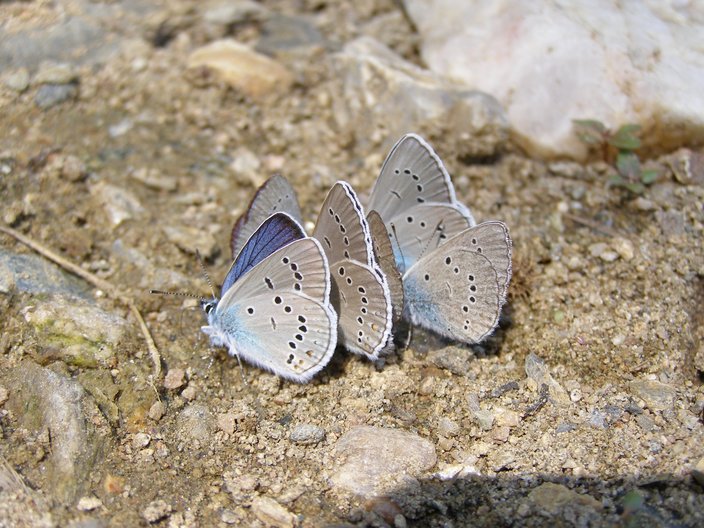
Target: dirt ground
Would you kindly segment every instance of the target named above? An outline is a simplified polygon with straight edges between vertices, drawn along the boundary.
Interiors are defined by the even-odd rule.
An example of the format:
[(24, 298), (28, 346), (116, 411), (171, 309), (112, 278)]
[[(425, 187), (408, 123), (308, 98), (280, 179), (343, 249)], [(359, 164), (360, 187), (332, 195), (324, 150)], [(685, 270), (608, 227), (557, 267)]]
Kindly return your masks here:
[[(458, 156), (455, 149), (463, 130), (413, 130), (429, 137), (453, 177), (458, 195), (479, 220), (495, 218), (508, 223), (514, 243), (514, 275), (500, 328), (485, 344), (460, 347), (420, 331), (377, 366), (338, 349), (331, 364), (309, 384), (296, 386), (245, 364), (245, 383), (236, 360), (210, 347), (200, 329), (205, 319), (194, 301), (148, 295), (150, 287), (210, 295), (193, 250), (199, 249), (215, 282), (221, 281), (231, 261), (228, 245), (231, 226), (261, 182), (277, 171), (292, 181), (310, 223), (330, 186), (339, 178), (350, 182), (365, 197), (394, 138), (377, 125), (356, 133), (341, 129), (332, 114), (341, 88), (330, 59), (350, 39), (368, 32), (417, 65), (417, 37), (393, 0), (370, 0), (347, 6), (334, 1), (263, 1), (260, 12), (223, 24), (204, 22), (207, 3), (183, 2), (105, 4), (105, 9), (125, 9), (121, 17), (106, 17), (93, 2), (12, 2), (0, 4), (1, 29), (5, 38), (23, 36), (23, 51), (42, 42), (41, 29), (72, 17), (99, 17), (105, 32), (59, 61), (70, 65), (68, 73), (41, 65), (42, 49), (25, 57), (30, 80), (23, 84), (21, 67), (6, 57), (0, 85), (0, 188), (3, 222), (123, 291), (142, 313), (161, 356), (163, 375), (154, 379), (152, 359), (134, 316), (123, 302), (54, 266), (6, 234), (0, 234), (0, 456), (0, 526), (217, 526), (221, 525), (276, 526), (687, 526), (704, 525), (704, 388), (704, 310), (704, 165), (696, 151), (684, 150), (647, 162), (660, 173), (641, 196), (605, 184), (613, 169), (603, 161), (584, 164), (530, 160), (505, 139), (490, 157)], [(335, 482), (342, 464), (338, 442), (347, 432), (363, 425), (406, 431), (433, 444), (436, 463), (376, 496), (355, 494)], [(295, 78), (288, 90), (250, 97), (205, 70), (186, 68), (189, 52), (223, 35), (251, 45), (267, 42)], [(265, 28), (274, 15), (315, 27), (276, 42)]]

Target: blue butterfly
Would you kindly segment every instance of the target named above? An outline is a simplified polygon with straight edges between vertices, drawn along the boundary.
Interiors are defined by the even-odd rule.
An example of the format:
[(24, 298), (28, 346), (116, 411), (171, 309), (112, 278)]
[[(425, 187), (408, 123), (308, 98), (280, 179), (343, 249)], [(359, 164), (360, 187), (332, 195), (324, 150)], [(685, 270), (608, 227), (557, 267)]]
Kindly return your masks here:
[(337, 341), (337, 315), (330, 303), (331, 279), (325, 254), (318, 240), (306, 237), (302, 227), (286, 213), (276, 213), (267, 218), (246, 241), (226, 276), (222, 288), (221, 297), (200, 301), (209, 323), (201, 328), (216, 346), (226, 346), (231, 354), (284, 378), (301, 383), (307, 382), (331, 360)]

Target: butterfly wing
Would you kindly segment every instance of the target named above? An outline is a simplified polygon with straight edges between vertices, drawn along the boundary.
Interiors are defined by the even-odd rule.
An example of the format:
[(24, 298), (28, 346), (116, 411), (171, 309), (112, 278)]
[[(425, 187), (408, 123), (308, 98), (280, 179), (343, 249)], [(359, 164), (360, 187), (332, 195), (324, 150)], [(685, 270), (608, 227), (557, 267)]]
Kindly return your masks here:
[(305, 237), (305, 233), (300, 224), (287, 214), (279, 212), (270, 216), (263, 221), (249, 238), (237, 256), (226, 276), (222, 288), (222, 296), (226, 293), (237, 280), (276, 250), (294, 241)]
[(397, 249), (396, 260), (399, 270), (403, 272), (411, 267), (423, 256), (442, 244), (447, 240), (466, 229), (471, 225), (461, 209), (452, 204), (428, 203), (411, 206), (400, 214), (387, 220), (386, 225), (389, 230), (389, 236), (394, 242)]
[(299, 293), (324, 303), (329, 303), (330, 285), (330, 274), (326, 258), (318, 241), (311, 238), (304, 238), (295, 241), (277, 250), (261, 261), (244, 276), (230, 287), (220, 301), (219, 306), (229, 302), (234, 298), (250, 298), (265, 294), (272, 294), (286, 292)]
[(430, 329), (444, 336), (467, 343), (478, 343), (488, 336), (498, 323), (502, 299), (502, 291), (495, 268), (487, 257), (471, 248), (471, 242), (476, 233), (469, 228), (426, 255), (404, 274), (403, 280), (407, 314), (413, 323)]
[(321, 244), (330, 264), (330, 272), (334, 283), (332, 303), (339, 315), (339, 341), (351, 352), (363, 355), (376, 360), (390, 339), (392, 326), (392, 309), (390, 293), (385, 276), (375, 260), (371, 238), (362, 208), (351, 186), (344, 182), (337, 182), (330, 191), (322, 207), (313, 235)]
[(368, 209), (377, 211), (387, 224), (390, 219), (399, 215), (416, 205), (431, 202), (455, 205), (468, 220), (470, 226), (475, 223), (469, 210), (457, 202), (450, 177), (439, 157), (428, 143), (416, 134), (407, 134), (401, 138), (391, 150), (384, 163), (370, 195)]
[(231, 353), (287, 379), (299, 382), (306, 382), (329, 362), (337, 342), (337, 315), (329, 302), (330, 280), (326, 257), (318, 241), (310, 238), (294, 241), (270, 254), (251, 269), (231, 286), (208, 317), (209, 325), (202, 329), (211, 336), (214, 344), (227, 345)]
[(497, 221), (486, 221), (473, 227), (469, 230), (471, 235), (468, 237), (470, 250), (480, 253), (490, 261), (496, 272), (499, 285), (502, 303), (505, 302), (512, 271), (512, 243), (507, 226), (503, 222)]
[(393, 313), (393, 325), (395, 325), (400, 321), (403, 311), (403, 285), (400, 273), (396, 264), (392, 243), (386, 228), (379, 214), (375, 211), (370, 211), (367, 216), (367, 221), (369, 226), (375, 258), (385, 277), (389, 289)]
[(302, 223), (302, 217), (295, 191), (286, 178), (280, 175), (274, 175), (260, 186), (245, 212), (239, 217), (234, 226), (231, 235), (230, 245), (233, 258), (237, 256), (249, 238), (267, 218), (277, 212), (287, 212), (298, 224)]

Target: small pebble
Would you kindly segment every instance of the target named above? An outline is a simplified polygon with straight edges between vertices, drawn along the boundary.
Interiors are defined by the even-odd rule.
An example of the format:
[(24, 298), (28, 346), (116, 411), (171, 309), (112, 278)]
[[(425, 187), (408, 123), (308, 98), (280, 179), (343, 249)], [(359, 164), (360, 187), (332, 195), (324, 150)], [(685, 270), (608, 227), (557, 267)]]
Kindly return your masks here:
[(181, 396), (187, 401), (191, 401), (195, 399), (197, 395), (197, 390), (195, 386), (191, 384), (187, 387), (181, 392)]
[(77, 87), (72, 84), (43, 84), (37, 91), (35, 95), (34, 101), (37, 106), (42, 109), (46, 109), (73, 98), (77, 95)]
[(454, 436), (460, 432), (460, 426), (456, 422), (446, 417), (442, 417), (439, 421), (438, 426), (438, 434), (449, 437)]
[(221, 512), (221, 521), (227, 524), (238, 524), (241, 520), (232, 510), (226, 509)]
[(692, 474), (697, 481), (698, 481), (700, 485), (704, 486), (704, 457), (700, 458), (695, 467), (692, 471)]
[(676, 392), (673, 387), (655, 380), (643, 379), (630, 382), (629, 386), (631, 393), (645, 401), (646, 405), (652, 410), (661, 411), (673, 408), (676, 397)]
[(629, 261), (633, 259), (635, 255), (635, 251), (633, 243), (629, 240), (624, 238), (616, 237), (611, 243), (611, 245), (614, 249), (624, 261)]
[(150, 434), (139, 432), (134, 435), (132, 442), (132, 446), (136, 449), (140, 449), (144, 448), (148, 446), (151, 440)]
[(176, 368), (168, 371), (164, 379), (164, 386), (166, 389), (173, 390), (180, 388), (185, 382), (185, 373), (184, 369)]
[(318, 426), (311, 424), (299, 424), (292, 429), (290, 436), (291, 441), (299, 444), (306, 445), (317, 444), (325, 438), (325, 430)]
[(7, 401), (9, 397), (9, 393), (7, 389), (4, 387), (0, 386), (0, 405), (2, 405)]
[(78, 81), (78, 75), (73, 66), (67, 63), (57, 63), (43, 62), (34, 77), (33, 82), (35, 84), (48, 84), (63, 85), (72, 83)]
[(28, 70), (25, 68), (20, 68), (6, 75), (3, 80), (4, 84), (10, 89), (19, 93), (24, 92), (29, 86), (30, 78)]
[(166, 517), (172, 510), (171, 506), (161, 499), (157, 499), (149, 504), (142, 512), (142, 516), (149, 524), (155, 523)]
[(76, 507), (80, 511), (92, 511), (102, 506), (102, 501), (98, 498), (94, 496), (83, 496), (78, 502)]
[(217, 417), (217, 425), (219, 429), (228, 434), (232, 434), (235, 432), (236, 424), (236, 418), (235, 414), (231, 413), (227, 413), (221, 414)]
[(294, 526), (295, 516), (273, 499), (266, 497), (257, 497), (252, 502), (251, 508), (256, 517), (265, 525), (280, 528), (291, 528)]
[(163, 402), (157, 401), (151, 406), (148, 414), (149, 418), (155, 421), (159, 421), (165, 413), (165, 406)]

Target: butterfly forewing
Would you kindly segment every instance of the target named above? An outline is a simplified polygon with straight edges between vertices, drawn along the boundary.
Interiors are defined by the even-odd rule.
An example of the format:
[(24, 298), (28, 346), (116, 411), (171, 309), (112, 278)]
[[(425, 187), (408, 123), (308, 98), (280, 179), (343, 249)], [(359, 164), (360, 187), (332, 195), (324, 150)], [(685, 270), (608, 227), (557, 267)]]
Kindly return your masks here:
[(369, 248), (370, 241), (361, 206), (354, 192), (349, 185), (343, 182), (338, 182), (331, 188), (322, 207), (312, 236), (319, 240), (330, 260), (350, 259), (368, 264), (372, 263)]
[(274, 175), (265, 182), (257, 191), (245, 212), (239, 217), (232, 230), (230, 245), (233, 258), (237, 256), (249, 238), (268, 217), (277, 212), (287, 212), (297, 223), (302, 223), (302, 216), (295, 192), (287, 179), (280, 175)]
[(237, 256), (226, 276), (222, 288), (223, 296), (237, 280), (276, 250), (294, 241), (305, 237), (305, 233), (300, 225), (285, 213), (277, 213), (267, 218), (256, 230), (248, 240), (246, 244)]
[(479, 253), (466, 249), (462, 245), (449, 243), (437, 249), (420, 261), (404, 275), (404, 290), (408, 314), (413, 323), (430, 329), (442, 335), (467, 343), (478, 343), (491, 333), (498, 323), (501, 301), (496, 272), (488, 259)]
[(390, 219), (416, 205), (433, 202), (451, 204), (456, 204), (461, 208), (472, 224), (474, 223), (469, 210), (457, 204), (451, 180), (441, 160), (428, 143), (416, 134), (407, 134), (398, 141), (387, 157), (371, 193), (368, 209), (377, 211), (387, 224)]
[(339, 313), (339, 340), (351, 352), (368, 356), (373, 359), (384, 349), (390, 336), (390, 323), (391, 309), (388, 303), (389, 293), (373, 268), (355, 261), (339, 261), (330, 271), (334, 275), (331, 301)]
[(242, 279), (238, 281), (227, 291), (218, 304), (218, 309), (223, 309), (235, 298), (239, 299), (253, 297), (264, 294), (271, 294), (276, 302), (276, 293), (289, 292), (302, 294), (324, 303), (329, 298), (330, 284), (330, 276), (326, 267), (327, 263), (319, 243), (311, 238), (303, 238), (295, 241), (277, 250), (247, 273)]
[(468, 248), (483, 255), (490, 261), (496, 272), (499, 285), (502, 303), (505, 301), (508, 287), (510, 281), (512, 270), (512, 262), (511, 258), (512, 248), (512, 244), (507, 226), (503, 222), (497, 221), (487, 221), (470, 228), (470, 236), (466, 237), (469, 243)]

